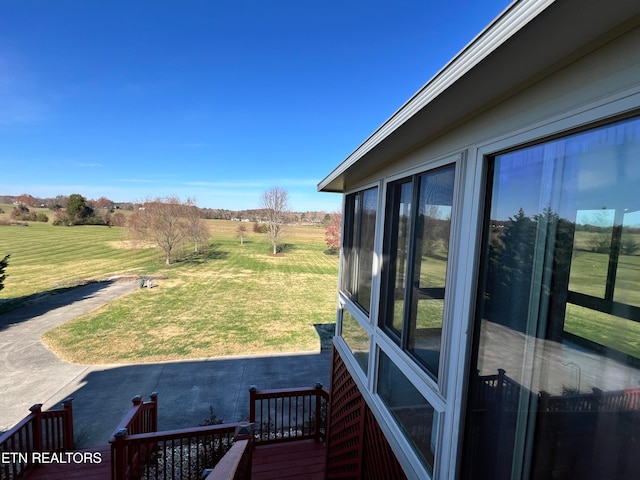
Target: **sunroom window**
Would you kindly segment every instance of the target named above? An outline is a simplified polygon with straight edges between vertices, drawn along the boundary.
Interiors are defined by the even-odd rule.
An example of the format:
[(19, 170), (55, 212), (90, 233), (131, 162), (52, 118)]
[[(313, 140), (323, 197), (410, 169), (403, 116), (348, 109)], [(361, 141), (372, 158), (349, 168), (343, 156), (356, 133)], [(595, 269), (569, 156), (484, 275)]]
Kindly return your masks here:
[(341, 289), (344, 295), (359, 306), (362, 310), (368, 314), (370, 310), (372, 273), (377, 205), (377, 195), (378, 189), (374, 187), (366, 190), (351, 194), (346, 197), (345, 207)]
[(439, 367), (445, 296), (445, 282), (448, 259), (454, 180), (454, 165), (406, 178), (389, 184), (387, 188), (385, 238), (383, 250), (383, 264), (380, 318), (380, 325), (396, 343), (413, 356), (433, 377), (437, 377)]
[(464, 452), (461, 462), (465, 479), (640, 478), (639, 436), (640, 426), (640, 193), (640, 117), (595, 128), (501, 154), (490, 159), (479, 287), (477, 297), (473, 357), (471, 363)]
[(342, 313), (341, 335), (351, 352), (358, 365), (366, 375), (368, 372), (368, 366), (370, 346), (370, 336), (366, 331), (346, 308)]
[(433, 471), (436, 445), (438, 414), (419, 391), (384, 352), (380, 351), (379, 356), (379, 368), (377, 386), (377, 392), (395, 421), (424, 465), (431, 474)]

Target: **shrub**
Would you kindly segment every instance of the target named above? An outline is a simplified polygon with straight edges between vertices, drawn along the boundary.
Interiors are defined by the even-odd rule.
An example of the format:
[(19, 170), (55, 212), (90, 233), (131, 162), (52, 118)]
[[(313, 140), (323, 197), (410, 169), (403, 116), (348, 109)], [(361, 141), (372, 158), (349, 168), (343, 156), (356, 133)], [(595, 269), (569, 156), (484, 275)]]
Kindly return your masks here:
[(254, 222), (253, 227), (253, 232), (256, 233), (263, 234), (267, 232), (268, 230), (268, 225), (264, 224), (261, 224), (257, 222)]
[(49, 220), (48, 216), (45, 214), (40, 212), (36, 214), (36, 221), (38, 222), (47, 223)]
[(331, 221), (327, 226), (325, 230), (325, 241), (330, 251), (337, 252), (340, 247), (342, 214), (335, 212), (331, 217)]
[(110, 222), (112, 226), (123, 227), (124, 227), (126, 222), (126, 218), (124, 214), (119, 212), (118, 212), (111, 215)]
[(26, 221), (37, 221), (37, 216), (35, 212), (30, 212), (28, 208), (23, 205), (14, 208), (10, 215), (13, 220)]
[(60, 209), (55, 212), (54, 216), (54, 220), (52, 224), (55, 226), (66, 226), (70, 225), (70, 221), (69, 217), (65, 211), (61, 209)]
[(634, 255), (640, 249), (640, 245), (631, 237), (627, 237), (622, 240), (621, 247), (621, 251), (623, 255)]
[(8, 264), (8, 260), (10, 256), (11, 255), (7, 255), (1, 260), (0, 261), (0, 289), (1, 291), (4, 287), (3, 283), (6, 277), (6, 275), (4, 271)]

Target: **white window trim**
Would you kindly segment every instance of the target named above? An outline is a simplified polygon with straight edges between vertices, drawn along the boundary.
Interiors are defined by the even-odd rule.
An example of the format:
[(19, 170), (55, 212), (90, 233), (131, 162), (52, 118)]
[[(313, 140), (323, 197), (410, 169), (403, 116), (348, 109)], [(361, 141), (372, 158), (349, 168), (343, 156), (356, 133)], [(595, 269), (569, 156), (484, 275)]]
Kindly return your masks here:
[[(384, 205), (380, 203), (382, 187), (382, 181), (374, 181), (347, 191), (343, 194), (341, 211), (342, 216), (341, 235), (341, 240), (339, 260), (338, 283), (338, 291), (339, 301), (343, 301), (343, 305), (349, 305), (349, 312), (356, 318), (361, 319), (366, 318), (368, 323), (372, 323), (372, 319), (377, 318), (377, 304), (378, 300), (376, 286), (376, 280), (379, 282), (380, 259), (378, 253), (378, 241), (380, 226), (379, 222), (380, 212)], [(346, 216), (345, 212), (346, 204), (346, 198), (350, 195), (377, 187), (378, 197), (378, 202), (377, 206), (374, 245), (374, 254), (372, 266), (371, 294), (368, 317), (361, 307), (351, 300), (344, 292), (342, 288), (343, 270), (343, 247), (342, 242), (345, 237), (346, 221), (345, 223)], [(341, 334), (341, 324), (339, 330), (336, 334)], [(376, 312), (374, 317), (374, 307)]]
[[(455, 255), (451, 255), (448, 261), (445, 288), (447, 292), (445, 300), (441, 346), (441, 358), (437, 381), (434, 379), (380, 327), (376, 308), (375, 327), (375, 341), (386, 353), (393, 351), (404, 367), (403, 372), (423, 394), (427, 393), (426, 399), (430, 402), (442, 402), (447, 389), (442, 386), (448, 370), (446, 365), (451, 349), (450, 344), (455, 332), (449, 324), (454, 320), (450, 311), (456, 297), (455, 273), (458, 265), (458, 261)], [(450, 245), (455, 247), (459, 232), (459, 222), (458, 218), (465, 209), (454, 204), (460, 200), (466, 158), (465, 151), (452, 154), (448, 154), (394, 174), (385, 178), (381, 197), (383, 204), (378, 226), (380, 232), (377, 252), (381, 252), (384, 232), (384, 227), (387, 213), (385, 209), (388, 185), (393, 182), (415, 175), (427, 173), (433, 170), (451, 165), (455, 167), (454, 194), (454, 201), (452, 206), (451, 231)], [(376, 293), (378, 305), (380, 298), (380, 283), (378, 283)], [(381, 277), (382, 264), (378, 276)], [(373, 392), (375, 387), (373, 382), (371, 388)]]

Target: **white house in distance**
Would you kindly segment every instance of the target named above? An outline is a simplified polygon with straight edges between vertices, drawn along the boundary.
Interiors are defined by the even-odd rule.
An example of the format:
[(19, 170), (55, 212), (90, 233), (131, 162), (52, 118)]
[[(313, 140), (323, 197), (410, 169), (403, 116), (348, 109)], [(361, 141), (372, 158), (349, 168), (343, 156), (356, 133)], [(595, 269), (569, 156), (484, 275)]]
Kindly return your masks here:
[(640, 479), (640, 2), (636, 0), (520, 0), (513, 3), (319, 184), (318, 190), (343, 194), (343, 241), (329, 421), (327, 478), (548, 479)]

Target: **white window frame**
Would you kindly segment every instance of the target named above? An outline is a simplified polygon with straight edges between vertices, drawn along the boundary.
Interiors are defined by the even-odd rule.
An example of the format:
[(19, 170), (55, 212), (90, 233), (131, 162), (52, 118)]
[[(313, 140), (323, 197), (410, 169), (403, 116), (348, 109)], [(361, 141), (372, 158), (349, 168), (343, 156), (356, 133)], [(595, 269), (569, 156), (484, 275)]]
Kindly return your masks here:
[[(378, 252), (379, 230), (380, 226), (379, 221), (381, 206), (380, 200), (382, 188), (382, 181), (377, 181), (363, 185), (351, 190), (347, 191), (343, 194), (342, 207), (341, 243), (338, 278), (339, 278), (338, 291), (338, 299), (342, 308), (347, 308), (352, 315), (362, 324), (363, 328), (368, 329), (363, 326), (366, 324), (371, 324), (373, 318), (377, 317), (377, 291), (379, 280), (380, 260)], [(365, 311), (345, 294), (342, 288), (343, 270), (343, 246), (342, 242), (345, 237), (346, 226), (346, 198), (351, 195), (367, 190), (373, 188), (377, 188), (378, 199), (377, 206), (375, 232), (372, 266), (371, 293), (368, 316)], [(341, 323), (339, 329), (336, 333), (341, 335)]]
[(489, 158), (502, 152), (549, 140), (554, 137), (563, 137), (575, 132), (614, 122), (621, 119), (640, 115), (640, 85), (573, 109), (563, 114), (550, 117), (504, 135), (479, 142), (470, 148), (468, 154), (467, 176), (465, 184), (466, 210), (462, 216), (463, 231), (468, 233), (461, 237), (459, 256), (461, 267), (457, 271), (460, 303), (456, 317), (460, 320), (457, 330), (458, 358), (453, 360), (457, 368), (450, 370), (449, 377), (448, 401), (453, 401), (452, 415), (445, 415), (442, 438), (443, 443), (441, 473), (450, 478), (456, 477), (459, 472), (464, 438), (463, 428), (466, 405), (466, 393), (468, 385), (467, 365), (472, 355), (472, 343), (479, 270), (479, 253), (482, 248), (482, 223), (484, 219), (484, 202), (486, 194)]

